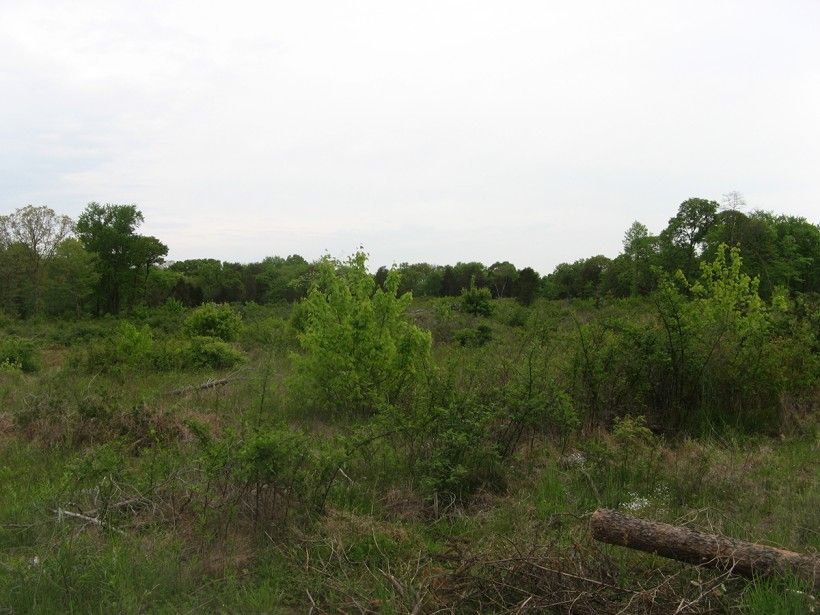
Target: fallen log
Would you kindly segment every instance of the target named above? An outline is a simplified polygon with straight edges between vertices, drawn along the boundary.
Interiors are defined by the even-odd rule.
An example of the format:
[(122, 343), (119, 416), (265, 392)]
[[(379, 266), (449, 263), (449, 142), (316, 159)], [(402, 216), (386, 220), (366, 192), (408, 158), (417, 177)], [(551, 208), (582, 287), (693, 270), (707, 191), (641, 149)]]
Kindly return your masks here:
[(598, 509), (592, 516), (590, 523), (593, 537), (598, 541), (648, 552), (672, 559), (697, 565), (713, 567), (749, 577), (779, 574), (794, 574), (810, 581), (816, 588), (820, 579), (820, 557), (798, 553), (774, 547), (742, 541), (719, 535), (700, 532), (683, 527), (631, 517), (609, 509)]

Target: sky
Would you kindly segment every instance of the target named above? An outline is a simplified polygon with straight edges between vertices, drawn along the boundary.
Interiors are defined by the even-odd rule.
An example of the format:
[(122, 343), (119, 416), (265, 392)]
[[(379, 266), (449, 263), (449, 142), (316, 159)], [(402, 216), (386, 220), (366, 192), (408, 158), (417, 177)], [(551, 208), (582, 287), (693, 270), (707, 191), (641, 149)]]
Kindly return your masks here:
[(0, 214), (34, 203), (76, 217), (88, 202), (135, 203), (146, 216), (142, 231), (168, 243), (172, 260), (207, 257), (246, 262), (272, 255), (345, 256), (364, 246), (373, 266), (404, 262), (508, 261), (546, 273), (559, 263), (598, 254), (617, 256), (624, 232), (634, 219), (659, 232), (683, 200), (695, 196), (719, 200), (724, 192), (741, 191), (749, 207), (820, 219), (820, 1), (500, 1), (413, 0), (261, 2), (0, 0)]

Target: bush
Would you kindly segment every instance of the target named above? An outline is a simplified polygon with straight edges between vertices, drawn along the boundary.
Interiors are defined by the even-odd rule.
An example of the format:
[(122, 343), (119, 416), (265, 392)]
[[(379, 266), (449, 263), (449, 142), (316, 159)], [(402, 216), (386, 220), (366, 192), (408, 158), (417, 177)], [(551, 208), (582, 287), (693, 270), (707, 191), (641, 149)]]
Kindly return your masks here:
[(182, 303), (173, 298), (169, 298), (163, 305), (153, 309), (148, 312), (145, 320), (152, 328), (169, 333), (177, 333), (183, 325), (184, 321), (185, 308)]
[(498, 299), (492, 304), (494, 313), (493, 318), (501, 323), (511, 327), (522, 327), (526, 326), (530, 312), (529, 308), (512, 299)]
[(311, 513), (321, 505), (328, 486), (335, 475), (334, 469), (339, 460), (326, 454), (323, 447), (319, 447), (304, 432), (282, 425), (257, 430), (243, 438), (230, 431), (218, 438), (212, 436), (205, 425), (191, 421), (188, 426), (200, 442), (201, 450), (200, 462), (208, 479), (206, 488), (202, 493), (204, 507), (210, 507), (216, 523), (222, 523), (226, 514), (235, 514), (225, 508), (241, 503), (236, 512), (252, 511), (254, 521), (287, 518), (290, 511), (295, 510), (304, 513)]
[(758, 281), (743, 273), (739, 251), (721, 246), (712, 262), (702, 263), (700, 279), (690, 283), (680, 272), (675, 279), (661, 277), (658, 290), (652, 297), (656, 310), (656, 319), (638, 323), (634, 318), (610, 319), (587, 325), (577, 324), (578, 342), (573, 364), (574, 396), (578, 406), (586, 409), (589, 422), (608, 424), (613, 418), (630, 414), (645, 415), (654, 428), (699, 430), (729, 427), (755, 431), (778, 427), (782, 393), (816, 382), (816, 363), (803, 358), (812, 356), (813, 336), (809, 331), (790, 328), (787, 315), (778, 316), (785, 328), (778, 331), (774, 315), (789, 307), (779, 299), (780, 308), (770, 308), (759, 298)]
[(195, 336), (190, 341), (189, 346), (182, 351), (184, 367), (221, 369), (235, 366), (244, 360), (242, 353), (219, 338), (203, 336)]
[(191, 336), (198, 336), (215, 337), (227, 342), (235, 340), (241, 327), (241, 317), (229, 305), (209, 303), (195, 309), (184, 323), (184, 331)]
[(482, 316), (489, 317), (492, 313), (492, 302), (491, 304), (492, 295), (490, 290), (486, 288), (476, 288), (475, 281), (473, 277), (469, 289), (463, 289), (462, 291), (460, 303), (462, 311), (475, 316)]
[(29, 340), (15, 336), (9, 336), (0, 339), (0, 365), (5, 365), (11, 368), (15, 368), (27, 372), (33, 372), (39, 370), (39, 363), (37, 350), (33, 342)]
[[(495, 436), (493, 425), (497, 418), (497, 411), (492, 405), (462, 396), (454, 396), (450, 399), (417, 410), (411, 427), (406, 430), (408, 451), (412, 474), (418, 481), (423, 492), (432, 497), (441, 494), (449, 494), (458, 500), (464, 500), (481, 488), (497, 490), (504, 486), (504, 467), (501, 447)], [(393, 419), (394, 424), (401, 419)]]
[(79, 364), (86, 370), (90, 372), (112, 372), (123, 366), (134, 366), (139, 367), (152, 365), (152, 354), (154, 347), (153, 333), (148, 325), (138, 327), (132, 323), (123, 320), (114, 330), (104, 337), (90, 342), (83, 351), (75, 352), (73, 362)]
[(255, 347), (282, 348), (295, 344), (294, 332), (288, 321), (276, 316), (268, 316), (268, 317), (250, 322), (246, 322), (239, 340), (244, 349)]
[(492, 340), (492, 330), (488, 325), (482, 324), (476, 327), (469, 327), (461, 329), (455, 332), (454, 337), (457, 342), (462, 346), (477, 347), (484, 346)]
[(88, 345), (84, 352), (74, 358), (88, 371), (112, 372), (125, 367), (136, 369), (147, 369), (161, 372), (188, 369), (201, 369), (205, 368), (218, 369), (234, 366), (244, 360), (244, 355), (232, 346), (219, 338), (207, 336), (194, 336), (187, 340), (171, 338), (155, 340), (151, 329), (147, 324), (139, 327), (129, 322), (122, 322), (115, 331), (105, 338), (95, 341)]
[(378, 287), (366, 268), (366, 255), (357, 252), (345, 265), (326, 259), (319, 263), (315, 282), (299, 311), (303, 329), (298, 338), (304, 353), (294, 356), (296, 376), (292, 383), (296, 394), (310, 406), (334, 413), (372, 414), (394, 403), (423, 380), (427, 372), (431, 343), (430, 333), (422, 330), (407, 319), (406, 311), (412, 296), (408, 293), (397, 297), (399, 277), (396, 271), (389, 272), (383, 289)]

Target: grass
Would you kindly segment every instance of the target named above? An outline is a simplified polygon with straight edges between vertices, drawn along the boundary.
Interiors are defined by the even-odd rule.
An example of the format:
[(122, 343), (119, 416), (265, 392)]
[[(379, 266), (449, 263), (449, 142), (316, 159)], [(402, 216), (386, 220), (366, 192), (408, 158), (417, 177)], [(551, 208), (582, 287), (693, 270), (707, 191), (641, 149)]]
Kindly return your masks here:
[[(460, 501), (443, 493), (434, 497), (420, 488), (406, 450), (414, 443), (386, 436), (349, 451), (364, 422), (324, 420), (302, 413), (286, 387), (290, 371), (287, 346), (267, 347), (263, 322), (282, 323), (262, 310), (241, 343), (248, 359), (239, 370), (156, 372), (133, 366), (98, 372), (69, 366), (70, 354), (117, 324), (96, 322), (86, 325), (38, 323), (29, 332), (40, 348), (40, 370), (34, 373), (0, 372), (0, 613), (288, 612), (452, 612), (524, 610), (566, 612), (571, 604), (597, 612), (641, 612), (694, 602), (688, 612), (738, 610), (749, 613), (801, 613), (817, 607), (810, 588), (796, 578), (746, 581), (629, 550), (593, 543), (587, 528), (588, 515), (599, 505), (617, 508), (637, 515), (809, 553), (820, 549), (817, 437), (811, 422), (782, 436), (748, 435), (726, 431), (706, 437), (655, 434), (648, 442), (589, 427), (559, 438), (547, 431), (526, 436), (505, 464), (504, 489), (484, 488)], [(435, 331), (435, 364), (449, 367), (455, 387), (503, 387), (509, 380), (529, 339), (545, 328), (550, 334), (549, 366), (566, 364), (572, 331), (564, 304), (540, 304), (521, 315), (516, 305), (502, 304), (489, 321), (493, 339), (483, 347), (464, 347), (448, 339), (473, 321), (428, 301), (415, 304), (410, 313)], [(258, 430), (280, 429), (281, 424), (306, 431), (318, 457), (310, 472), (320, 472), (324, 457), (345, 454), (342, 474), (334, 475), (323, 512), (312, 509), (294, 476), (289, 485), (240, 483), (231, 475), (235, 449), (216, 454), (201, 443), (200, 432), (239, 448)], [(176, 395), (170, 393), (183, 386), (229, 375), (233, 380), (226, 386)], [(103, 519), (103, 527), (54, 514), (58, 507)], [(591, 305), (573, 306), (582, 321), (597, 318)], [(264, 514), (254, 513), (261, 492), (270, 505)], [(12, 321), (6, 326), (17, 335), (27, 335), (26, 326)], [(628, 301), (622, 310), (640, 319), (640, 307)], [(656, 588), (653, 607), (643, 589)]]

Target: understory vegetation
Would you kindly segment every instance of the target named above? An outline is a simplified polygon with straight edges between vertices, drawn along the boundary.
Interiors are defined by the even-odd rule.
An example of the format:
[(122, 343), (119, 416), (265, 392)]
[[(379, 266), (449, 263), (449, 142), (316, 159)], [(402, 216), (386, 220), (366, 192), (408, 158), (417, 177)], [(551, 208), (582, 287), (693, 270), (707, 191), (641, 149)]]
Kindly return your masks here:
[[(116, 262), (100, 266), (82, 305), (96, 296), (101, 316), (46, 317), (40, 290), (30, 296), (31, 314), (0, 314), (0, 613), (61, 612), (342, 612), (805, 613), (818, 609), (811, 585), (799, 578), (748, 579), (592, 541), (587, 520), (600, 507), (811, 554), (818, 550), (817, 412), (820, 392), (820, 308), (817, 294), (785, 284), (768, 287), (748, 269), (743, 245), (721, 241), (708, 251), (692, 247), (697, 266), (652, 268), (652, 284), (641, 291), (556, 298), (547, 292), (523, 299), (506, 296), (500, 276), (493, 291), (469, 277), (452, 297), (414, 297), (404, 289), (400, 267), (372, 275), (362, 252), (343, 262), (324, 257), (279, 290), (297, 293), (285, 303), (135, 301), (163, 249), (142, 237), (143, 264), (119, 269)], [(99, 205), (90, 209), (81, 232), (92, 233), (112, 212)]]

